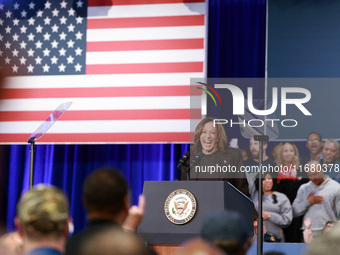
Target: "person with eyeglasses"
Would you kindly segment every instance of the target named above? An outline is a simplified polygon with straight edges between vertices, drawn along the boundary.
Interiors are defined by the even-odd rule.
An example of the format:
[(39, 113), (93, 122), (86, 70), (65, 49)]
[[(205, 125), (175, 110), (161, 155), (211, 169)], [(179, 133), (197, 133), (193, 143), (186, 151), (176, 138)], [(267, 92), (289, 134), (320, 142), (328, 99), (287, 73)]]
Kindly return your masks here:
[(320, 161), (322, 158), (322, 148), (324, 144), (321, 136), (318, 132), (312, 131), (314, 132), (310, 132), (307, 137), (306, 146), (309, 152), (309, 155), (304, 155), (306, 156), (301, 157), (301, 164), (304, 165), (313, 160)]

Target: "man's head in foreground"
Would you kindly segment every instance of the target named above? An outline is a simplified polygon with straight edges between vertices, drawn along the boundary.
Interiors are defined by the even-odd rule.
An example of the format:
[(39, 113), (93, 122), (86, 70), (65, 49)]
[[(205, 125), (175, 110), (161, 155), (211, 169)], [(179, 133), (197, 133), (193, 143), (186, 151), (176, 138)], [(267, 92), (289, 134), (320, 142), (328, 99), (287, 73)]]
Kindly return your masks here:
[(248, 234), (247, 229), (241, 215), (236, 212), (227, 210), (222, 210), (211, 213), (207, 216), (203, 222), (201, 233), (202, 238), (212, 243), (223, 250), (230, 255), (236, 254), (240, 255), (245, 254), (251, 245), (251, 239)]
[(200, 238), (195, 238), (197, 239), (191, 239), (183, 244), (176, 252), (175, 255), (225, 255), (225, 253), (220, 249), (209, 242), (206, 241)]
[(139, 198), (138, 205), (134, 205), (130, 207), (128, 187), (128, 184), (124, 176), (117, 170), (112, 167), (103, 167), (93, 171), (86, 179), (83, 185), (82, 200), (87, 213), (87, 217), (88, 223), (84, 229), (73, 236), (68, 240), (66, 248), (66, 255), (83, 255), (80, 251), (88, 241), (88, 239), (97, 235), (97, 233), (109, 227), (116, 227), (121, 230), (130, 231), (136, 231), (144, 215), (145, 201), (145, 197), (141, 195)]
[(19, 234), (23, 237), (24, 245), (24, 252), (28, 252), (35, 249), (43, 247), (48, 247), (53, 248), (62, 252), (64, 249), (65, 243), (69, 232), (68, 228), (69, 216), (69, 203), (63, 191), (53, 186), (47, 186), (40, 184), (25, 193), (22, 197), (18, 204), (18, 218), (16, 219), (16, 223), (19, 227)]
[(104, 255), (141, 255), (149, 255), (150, 252), (136, 234), (129, 232), (124, 232), (123, 230), (116, 227), (111, 228), (107, 228), (97, 232), (86, 241), (88, 242), (84, 242), (80, 250), (80, 254), (85, 255), (95, 255), (99, 254)]
[(324, 255), (335, 254), (339, 254), (340, 246), (340, 241), (339, 243), (340, 237), (340, 224), (338, 223), (334, 225), (333, 229), (317, 238), (315, 238), (308, 248), (307, 253), (307, 255)]
[(116, 170), (109, 167), (104, 168), (101, 168), (95, 171), (88, 176), (83, 186), (83, 200), (84, 206), (88, 214), (88, 219), (104, 219), (113, 220), (121, 225), (127, 216), (129, 208), (128, 185), (126, 179)]
[(14, 231), (16, 232), (11, 232), (4, 235), (0, 237), (0, 254), (3, 255), (22, 255), (23, 253), (23, 242), (21, 237), (18, 232)]

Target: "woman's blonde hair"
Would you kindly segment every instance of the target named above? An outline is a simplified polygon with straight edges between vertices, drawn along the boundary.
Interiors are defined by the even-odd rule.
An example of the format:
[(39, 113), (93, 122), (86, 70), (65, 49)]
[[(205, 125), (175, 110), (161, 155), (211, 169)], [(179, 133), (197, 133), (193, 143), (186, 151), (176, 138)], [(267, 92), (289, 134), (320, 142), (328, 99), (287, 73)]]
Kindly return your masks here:
[(286, 143), (281, 144), (278, 152), (279, 152), (277, 156), (277, 165), (282, 165), (283, 161), (282, 154), (284, 145), (287, 144), (288, 144), (292, 145), (294, 150), (295, 156), (294, 161), (293, 159), (293, 164), (294, 164), (296, 168), (298, 168), (300, 164), (299, 153), (299, 152), (296, 145), (294, 143), (288, 142), (284, 142)]
[[(194, 144), (191, 148), (191, 153), (196, 154), (203, 149), (200, 141), (200, 137), (203, 131), (203, 129), (204, 125), (210, 122), (214, 121), (214, 118), (210, 117), (203, 119), (197, 126), (194, 133)], [(217, 150), (224, 152), (225, 152), (228, 144), (228, 141), (224, 128), (220, 122), (216, 121), (215, 122), (216, 123), (220, 123), (215, 125), (217, 132)]]

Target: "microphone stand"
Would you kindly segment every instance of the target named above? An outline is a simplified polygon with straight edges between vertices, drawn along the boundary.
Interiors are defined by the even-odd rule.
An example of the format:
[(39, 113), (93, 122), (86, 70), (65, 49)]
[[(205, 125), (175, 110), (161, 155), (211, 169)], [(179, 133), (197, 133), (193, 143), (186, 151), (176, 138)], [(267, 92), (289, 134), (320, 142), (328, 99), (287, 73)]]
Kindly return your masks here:
[(182, 157), (179, 161), (179, 165), (178, 163), (177, 168), (181, 173), (181, 178), (180, 178), (182, 181), (182, 176), (184, 173), (183, 166), (184, 167), (188, 167), (187, 171), (188, 172), (184, 174), (188, 175), (186, 176), (186, 180), (189, 180), (190, 178), (190, 174), (189, 170), (190, 172), (189, 164), (188, 166), (187, 162), (189, 159), (188, 155), (187, 155), (189, 151), (187, 151)]
[(190, 173), (191, 169), (194, 169), (196, 165), (200, 162), (203, 156), (204, 155), (202, 151), (201, 151), (197, 153), (191, 161), (187, 174), (187, 181), (191, 180), (190, 179)]
[(258, 177), (259, 175), (258, 182), (259, 180), (258, 201), (258, 216), (257, 237), (257, 255), (262, 255), (263, 253), (263, 216), (262, 218), (263, 207), (262, 200), (263, 202), (262, 189), (262, 177), (263, 173), (262, 172), (263, 152), (263, 143), (264, 141), (268, 142), (270, 138), (266, 135), (254, 135), (254, 139), (255, 141), (259, 141), (259, 172)]
[[(177, 167), (180, 172), (181, 172), (181, 176), (184, 174), (186, 174), (186, 178), (187, 181), (191, 180), (190, 179), (190, 168), (189, 166), (185, 161), (184, 164), (181, 164)], [(183, 167), (187, 167), (188, 168), (186, 173), (185, 172), (183, 169)], [(182, 177), (181, 180), (183, 180)]]
[(190, 173), (191, 169), (192, 168), (188, 167), (187, 174), (187, 181), (190, 181)]

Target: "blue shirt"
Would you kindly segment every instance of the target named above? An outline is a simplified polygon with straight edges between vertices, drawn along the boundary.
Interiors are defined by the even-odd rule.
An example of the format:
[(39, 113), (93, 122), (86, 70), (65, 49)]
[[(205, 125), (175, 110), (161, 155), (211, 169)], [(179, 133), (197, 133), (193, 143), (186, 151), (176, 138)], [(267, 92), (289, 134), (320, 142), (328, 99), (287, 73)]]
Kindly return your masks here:
[(62, 253), (61, 253), (57, 250), (53, 248), (40, 248), (33, 250), (26, 255), (62, 255)]

